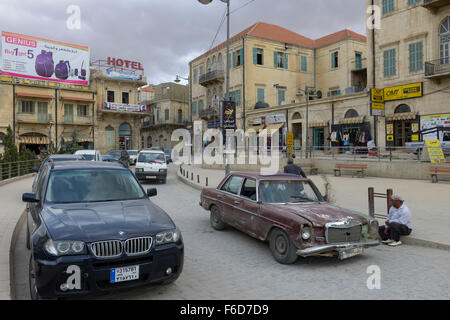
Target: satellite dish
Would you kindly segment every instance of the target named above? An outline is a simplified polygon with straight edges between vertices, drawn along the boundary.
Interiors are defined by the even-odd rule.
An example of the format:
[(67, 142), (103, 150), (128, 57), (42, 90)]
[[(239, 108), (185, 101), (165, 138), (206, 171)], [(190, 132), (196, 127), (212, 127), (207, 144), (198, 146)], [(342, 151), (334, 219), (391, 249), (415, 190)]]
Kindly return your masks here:
[(206, 5), (212, 2), (212, 0), (198, 0), (199, 2), (205, 5)]
[(322, 91), (318, 90), (316, 94), (317, 94), (317, 99), (322, 99), (323, 96)]

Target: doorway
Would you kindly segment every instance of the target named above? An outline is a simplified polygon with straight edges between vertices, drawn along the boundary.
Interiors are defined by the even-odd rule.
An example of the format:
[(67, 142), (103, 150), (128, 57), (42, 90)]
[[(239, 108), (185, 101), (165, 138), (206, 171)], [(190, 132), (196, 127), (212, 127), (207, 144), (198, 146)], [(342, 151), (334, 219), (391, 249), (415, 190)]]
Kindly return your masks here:
[(313, 141), (314, 149), (317, 150), (322, 150), (324, 149), (325, 139), (325, 129), (322, 127), (318, 127), (320, 128), (313, 128)]

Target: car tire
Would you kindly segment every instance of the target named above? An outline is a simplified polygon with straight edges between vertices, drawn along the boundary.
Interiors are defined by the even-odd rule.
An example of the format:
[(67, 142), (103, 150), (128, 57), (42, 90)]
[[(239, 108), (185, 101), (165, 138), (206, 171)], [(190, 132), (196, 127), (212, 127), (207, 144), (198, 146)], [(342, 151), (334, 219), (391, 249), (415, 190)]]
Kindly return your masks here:
[(29, 282), (30, 296), (32, 300), (44, 300), (39, 294), (37, 290), (36, 284), (34, 271), (33, 268), (33, 261), (32, 254), (30, 254), (29, 265)]
[(210, 217), (210, 222), (212, 227), (216, 230), (221, 231), (225, 229), (226, 227), (226, 225), (222, 220), (220, 216), (220, 211), (218, 207), (216, 206), (212, 206), (210, 212), (211, 212)]
[(296, 253), (297, 250), (287, 233), (283, 229), (276, 228), (271, 232), (270, 239), (270, 249), (275, 260), (281, 264), (289, 265), (294, 263), (298, 260), (298, 256)]

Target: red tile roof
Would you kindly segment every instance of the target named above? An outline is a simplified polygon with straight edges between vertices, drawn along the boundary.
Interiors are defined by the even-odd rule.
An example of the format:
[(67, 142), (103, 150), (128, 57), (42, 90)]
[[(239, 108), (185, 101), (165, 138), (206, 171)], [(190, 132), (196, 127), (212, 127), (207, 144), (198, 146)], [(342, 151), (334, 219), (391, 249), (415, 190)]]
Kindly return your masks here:
[(148, 86), (147, 87), (143, 87), (140, 89), (141, 91), (150, 92), (155, 92), (155, 91), (152, 87)]
[[(263, 22), (259, 22), (245, 29), (236, 35), (230, 38), (230, 44), (246, 36), (251, 36), (299, 46), (313, 49), (327, 45), (350, 38), (353, 38), (362, 41), (367, 41), (365, 36), (346, 29), (318, 39), (316, 40), (311, 39), (289, 30), (279, 26)], [(192, 61), (194, 61), (203, 57), (226, 46), (226, 41), (206, 52)]]

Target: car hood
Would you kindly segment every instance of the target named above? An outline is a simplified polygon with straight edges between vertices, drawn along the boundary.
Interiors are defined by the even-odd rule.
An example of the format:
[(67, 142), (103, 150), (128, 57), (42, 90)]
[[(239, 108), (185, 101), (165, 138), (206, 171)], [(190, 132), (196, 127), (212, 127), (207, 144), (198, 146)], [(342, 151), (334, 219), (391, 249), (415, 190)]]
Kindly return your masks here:
[(343, 221), (347, 220), (350, 222), (359, 222), (363, 224), (367, 224), (367, 220), (363, 217), (351, 211), (331, 205), (327, 203), (300, 203), (298, 204), (269, 204), (267, 209), (282, 212), (287, 212), (302, 217), (310, 222), (314, 227), (324, 227), (326, 223)]
[(176, 228), (174, 224), (168, 215), (160, 208), (145, 198), (141, 200), (78, 204), (58, 204), (46, 206), (42, 212), (42, 217), (45, 224), (50, 235), (53, 240), (74, 240), (87, 242), (91, 242), (114, 239), (117, 240), (124, 240), (129, 238), (154, 234), (160, 231)]

